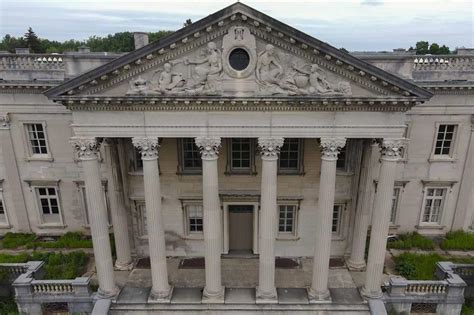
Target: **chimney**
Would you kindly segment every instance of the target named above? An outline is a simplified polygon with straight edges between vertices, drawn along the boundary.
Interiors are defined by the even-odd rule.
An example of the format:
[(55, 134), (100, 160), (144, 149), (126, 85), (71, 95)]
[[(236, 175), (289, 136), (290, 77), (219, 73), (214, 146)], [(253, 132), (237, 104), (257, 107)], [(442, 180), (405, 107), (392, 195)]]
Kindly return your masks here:
[(86, 46), (82, 46), (78, 48), (78, 53), (90, 53), (90, 48)]
[(144, 32), (135, 32), (133, 33), (134, 39), (135, 50), (142, 48), (144, 46), (148, 45), (149, 42), (148, 33)]
[(28, 54), (30, 53), (29, 48), (15, 48), (15, 53), (18, 54)]

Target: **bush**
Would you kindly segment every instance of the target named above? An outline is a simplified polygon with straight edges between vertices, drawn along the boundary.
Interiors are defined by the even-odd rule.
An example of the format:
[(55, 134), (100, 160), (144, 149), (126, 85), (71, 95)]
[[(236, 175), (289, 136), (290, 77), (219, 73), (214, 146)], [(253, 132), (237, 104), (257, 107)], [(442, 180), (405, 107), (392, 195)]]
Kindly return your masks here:
[(71, 249), (80, 248), (92, 248), (92, 242), (90, 239), (86, 239), (82, 233), (76, 232), (68, 232), (60, 237), (57, 241), (47, 242), (43, 241), (33, 242), (26, 247), (31, 248), (39, 248), (37, 247), (46, 248), (73, 248)]
[(388, 248), (399, 249), (408, 249), (417, 248), (423, 250), (430, 250), (434, 249), (434, 244), (432, 240), (415, 232), (411, 233), (399, 235), (399, 240), (386, 243)]
[(474, 233), (470, 233), (463, 231), (454, 231), (446, 234), (445, 239), (441, 242), (440, 247), (445, 250), (474, 250)]
[(15, 302), (13, 297), (9, 298), (0, 298), (0, 314), (10, 315), (14, 315), (19, 314), (18, 311), (17, 306)]
[(404, 253), (400, 255), (393, 258), (396, 264), (395, 269), (403, 276), (410, 280), (431, 280), (435, 279), (436, 262), (441, 261), (446, 261), (451, 259), (439, 255), (435, 253), (431, 254), (424, 254)]
[(35, 234), (27, 233), (13, 233), (9, 232), (7, 233), (6, 233), (2, 240), (3, 246), (4, 248), (9, 249), (14, 249), (32, 243), (36, 237), (36, 235)]

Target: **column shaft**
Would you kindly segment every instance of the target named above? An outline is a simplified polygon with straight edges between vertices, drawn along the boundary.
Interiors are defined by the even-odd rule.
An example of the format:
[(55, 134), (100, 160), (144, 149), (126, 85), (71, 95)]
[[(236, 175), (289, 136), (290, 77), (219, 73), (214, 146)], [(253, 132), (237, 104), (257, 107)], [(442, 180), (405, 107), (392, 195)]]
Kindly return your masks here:
[(203, 199), (203, 220), (205, 251), (205, 287), (203, 293), (203, 302), (208, 303), (224, 303), (224, 289), (221, 282), (221, 254), (223, 249), (222, 218), (218, 187), (218, 151), (220, 144), (220, 138), (200, 137), (196, 139), (196, 145), (200, 147), (202, 159)]
[(377, 168), (376, 166), (380, 157), (378, 144), (375, 142), (364, 146), (363, 152), (360, 185), (358, 192), (358, 197), (353, 230), (353, 238), (351, 246), (351, 255), (348, 261), (348, 267), (352, 270), (360, 270), (364, 269), (366, 265), (365, 260), (365, 253), (368, 228), (370, 221), (370, 216), (372, 208), (373, 200), (374, 186), (373, 182)]
[(259, 138), (259, 143), (262, 153), (262, 168), (261, 191), (261, 205), (259, 225), (259, 256), (259, 282), (257, 290), (257, 302), (266, 303), (277, 303), (277, 294), (275, 284), (275, 242), (277, 230), (277, 216), (278, 212), (277, 205), (277, 166), (279, 150), (283, 144), (283, 138)]
[(158, 166), (158, 138), (134, 138), (133, 143), (141, 151), (143, 163), (144, 184), (146, 213), (150, 260), (151, 267), (152, 287), (149, 298), (149, 302), (169, 302), (171, 295), (171, 288), (168, 281), (165, 240), (165, 235), (163, 226), (162, 203), (162, 199), (160, 183), (160, 178)]
[(75, 148), (79, 159), (81, 159), (84, 173), (84, 178), (89, 214), (89, 222), (92, 238), (94, 255), (99, 286), (99, 295), (106, 297), (113, 297), (118, 293), (118, 289), (115, 283), (112, 256), (109, 235), (108, 219), (102, 184), (100, 174), (98, 155), (100, 145), (94, 138), (73, 138), (71, 142)]
[(379, 180), (374, 202), (374, 208), (372, 216), (372, 224), (369, 251), (367, 263), (365, 285), (362, 291), (364, 295), (370, 298), (377, 298), (382, 295), (381, 286), (386, 249), (387, 237), (389, 230), (390, 215), (397, 163), (400, 153), (400, 149), (403, 145), (400, 140), (384, 140), (382, 146), (382, 151), (381, 166), (379, 174)]
[(105, 158), (107, 162), (108, 193), (111, 209), (111, 213), (113, 225), (116, 252), (117, 258), (115, 264), (116, 268), (120, 270), (128, 270), (132, 268), (132, 263), (128, 225), (127, 215), (127, 211), (125, 207), (122, 185), (121, 173), (118, 158), (118, 154), (115, 141), (114, 140), (108, 140), (105, 146)]
[(316, 215), (315, 244), (315, 250), (313, 260), (313, 266), (312, 283), (308, 293), (311, 301), (313, 302), (330, 300), (330, 294), (328, 288), (329, 264), (332, 235), (332, 222), (334, 207), (335, 186), (336, 178), (336, 165), (338, 152), (345, 144), (345, 138), (321, 138), (321, 144), (322, 152), (320, 182), (318, 204)]

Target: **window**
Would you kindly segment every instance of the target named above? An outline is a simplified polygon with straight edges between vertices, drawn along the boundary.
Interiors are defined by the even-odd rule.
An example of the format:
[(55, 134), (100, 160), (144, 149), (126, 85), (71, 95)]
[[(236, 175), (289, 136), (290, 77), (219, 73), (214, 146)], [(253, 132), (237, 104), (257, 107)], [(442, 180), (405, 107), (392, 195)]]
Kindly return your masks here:
[(338, 234), (340, 233), (340, 229), (342, 217), (342, 213), (344, 208), (344, 205), (340, 204), (336, 205), (334, 205), (333, 210), (332, 230), (332, 231), (334, 234)]
[(137, 224), (137, 228), (138, 236), (141, 237), (147, 236), (148, 232), (147, 231), (147, 222), (146, 211), (146, 207), (144, 202), (136, 202), (135, 207), (137, 214), (136, 212)]
[(133, 154), (132, 167), (133, 171), (138, 172), (142, 172), (143, 170), (143, 163), (142, 156), (138, 148), (133, 147)]
[(37, 156), (41, 157), (48, 156), (49, 152), (47, 142), (46, 132), (44, 123), (29, 123), (25, 125), (26, 130), (29, 152), (30, 156)]
[(1, 188), (0, 189), (0, 225), (8, 225), (8, 219), (7, 217), (5, 205), (3, 196), (3, 192)]
[(401, 189), (400, 187), (395, 187), (393, 191), (392, 200), (391, 212), (390, 217), (390, 222), (393, 226), (395, 224), (396, 220), (397, 213), (398, 211), (399, 201)]
[(57, 223), (63, 223), (60, 215), (60, 208), (58, 195), (58, 191), (57, 187), (34, 187), (37, 195), (38, 202), (42, 223), (46, 224)]
[(456, 130), (457, 125), (447, 124), (440, 124), (438, 127), (434, 151), (434, 155), (437, 156), (452, 157), (453, 153), (454, 142)]
[(248, 138), (231, 138), (228, 143), (228, 160), (227, 171), (230, 173), (239, 173), (248, 174), (254, 172), (254, 149), (255, 145), (254, 143), (254, 139)]
[(201, 155), (199, 149), (195, 144), (194, 138), (178, 138), (178, 151), (180, 159), (178, 167), (178, 173), (196, 173), (198, 174), (202, 172), (202, 164)]
[(426, 188), (424, 202), (422, 219), (422, 223), (435, 223), (440, 224), (442, 212), (444, 207), (445, 199), (447, 191), (447, 188)]
[(279, 205), (279, 233), (284, 233), (295, 234), (296, 206), (297, 205)]
[[(82, 184), (81, 186), (80, 184), (80, 189), (82, 202), (84, 213), (84, 224), (88, 226), (90, 221), (89, 216), (89, 212), (88, 208), (86, 190), (84, 184)], [(111, 225), (111, 216), (109, 207), (108, 202), (106, 187), (105, 183), (103, 183), (104, 195), (104, 200), (106, 205), (107, 211), (108, 220), (108, 224)]]
[(279, 163), (279, 173), (298, 173), (302, 170), (301, 164), (302, 166), (302, 139), (291, 138), (285, 139), (284, 144), (280, 150)]
[(188, 235), (191, 234), (202, 234), (203, 230), (203, 208), (202, 204), (188, 204), (190, 205), (185, 205), (186, 221), (186, 231)]
[(245, 49), (239, 48), (235, 48), (229, 55), (229, 63), (231, 67), (235, 70), (240, 71), (245, 70), (248, 66), (250, 62), (250, 57), (248, 53)]

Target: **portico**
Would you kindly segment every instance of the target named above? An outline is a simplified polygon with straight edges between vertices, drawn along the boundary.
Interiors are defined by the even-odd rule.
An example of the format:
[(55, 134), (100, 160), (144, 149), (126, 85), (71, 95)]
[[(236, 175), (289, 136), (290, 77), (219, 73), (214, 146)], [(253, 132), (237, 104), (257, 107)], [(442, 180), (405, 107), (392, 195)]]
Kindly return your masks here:
[[(170, 303), (173, 293), (166, 262), (167, 256), (205, 257), (205, 281), (201, 301), (206, 304), (221, 304), (225, 302), (226, 289), (222, 281), (222, 255), (230, 251), (230, 235), (237, 235), (230, 206), (250, 206), (242, 232), (248, 241), (245, 248), (258, 255), (258, 282), (255, 293), (255, 304), (273, 304), (279, 302), (275, 276), (275, 256), (312, 257), (312, 283), (306, 289), (310, 304), (332, 303), (328, 283), (330, 256), (342, 257), (348, 247), (351, 254), (348, 265), (355, 268), (367, 268), (368, 275), (363, 292), (367, 298), (379, 298), (393, 189), (406, 132), (405, 111), (431, 97), (428, 92), (276, 21), (244, 5), (237, 3), (176, 33), (162, 41), (151, 44), (49, 91), (48, 96), (72, 111), (74, 137), (70, 140), (83, 167), (88, 206), (94, 218), (91, 228), (101, 295), (108, 298), (118, 293), (113, 277), (113, 265), (103, 196), (100, 192), (100, 145), (107, 138), (113, 148), (107, 155), (111, 161), (116, 151), (115, 162), (107, 163), (109, 181), (121, 173), (120, 185), (113, 186), (116, 205), (125, 200), (131, 204), (128, 217), (124, 221), (123, 210), (117, 206), (112, 217), (119, 261), (115, 267), (127, 269), (132, 255), (150, 258), (152, 288), (147, 303)], [(365, 239), (371, 219), (372, 227), (368, 262), (364, 262)], [(374, 177), (379, 178), (373, 210), (369, 210), (374, 190)], [(341, 171), (338, 163), (350, 161), (350, 170)], [(134, 234), (128, 243), (124, 235)]]

